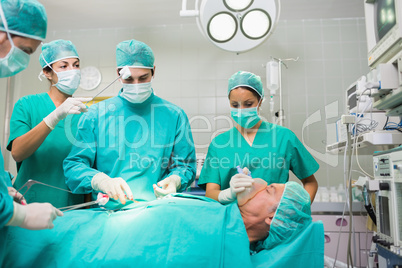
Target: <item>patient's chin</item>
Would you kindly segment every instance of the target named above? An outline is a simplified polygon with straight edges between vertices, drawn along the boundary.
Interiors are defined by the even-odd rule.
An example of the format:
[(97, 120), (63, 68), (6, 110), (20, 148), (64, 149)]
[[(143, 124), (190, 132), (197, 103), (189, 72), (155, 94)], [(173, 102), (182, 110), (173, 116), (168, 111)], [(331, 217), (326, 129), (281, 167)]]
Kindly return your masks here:
[(244, 205), (250, 200), (258, 193), (266, 188), (267, 184), (267, 182), (259, 178), (255, 178), (251, 188), (248, 188), (242, 192), (240, 192), (237, 196), (238, 206), (240, 207)]

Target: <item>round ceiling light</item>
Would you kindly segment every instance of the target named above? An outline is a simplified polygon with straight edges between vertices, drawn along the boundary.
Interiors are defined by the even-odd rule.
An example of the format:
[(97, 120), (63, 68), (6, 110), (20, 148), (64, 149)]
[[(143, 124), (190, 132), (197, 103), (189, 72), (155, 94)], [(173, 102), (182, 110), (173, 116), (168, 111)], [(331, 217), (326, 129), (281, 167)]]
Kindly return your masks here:
[(210, 20), (207, 27), (207, 31), (210, 38), (216, 42), (222, 43), (223, 42), (227, 42), (231, 40), (234, 36), (237, 30), (238, 25), (237, 24), (236, 18), (231, 14), (226, 12), (222, 12), (214, 15)]
[(280, 4), (279, 0), (197, 0), (196, 9), (192, 11), (183, 8), (182, 13), (187, 16), (197, 16), (197, 25), (206, 38), (221, 49), (231, 52), (239, 53), (248, 51), (262, 44), (270, 35), (273, 31), (279, 19), (280, 8)]
[(244, 15), (241, 22), (241, 29), (244, 35), (249, 38), (252, 39), (259, 39), (267, 35), (271, 27), (271, 19), (269, 15), (266, 11), (259, 9), (254, 9), (256, 10), (251, 10)]
[(242, 11), (250, 7), (253, 2), (253, 0), (224, 0), (224, 3), (227, 8), (233, 11)]

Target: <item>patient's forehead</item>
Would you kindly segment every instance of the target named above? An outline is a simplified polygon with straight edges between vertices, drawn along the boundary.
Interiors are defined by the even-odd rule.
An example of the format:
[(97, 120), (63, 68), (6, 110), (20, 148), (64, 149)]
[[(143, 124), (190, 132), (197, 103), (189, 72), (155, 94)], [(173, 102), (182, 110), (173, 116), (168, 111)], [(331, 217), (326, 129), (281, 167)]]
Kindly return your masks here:
[(259, 186), (255, 187), (253, 182), (253, 187), (258, 188), (260, 190), (253, 192), (253, 196), (248, 196), (249, 199), (244, 203), (238, 206), (252, 214), (258, 215), (262, 213), (264, 214), (268, 212), (272, 212), (276, 208), (282, 197), (285, 188), (285, 184), (274, 184), (266, 185), (263, 187)]
[(254, 198), (253, 198), (249, 201), (253, 201), (253, 199), (260, 200), (263, 202), (266, 202), (270, 204), (273, 203), (277, 204), (281, 199), (285, 188), (285, 184), (282, 184), (274, 183), (265, 187), (265, 189), (257, 193)]

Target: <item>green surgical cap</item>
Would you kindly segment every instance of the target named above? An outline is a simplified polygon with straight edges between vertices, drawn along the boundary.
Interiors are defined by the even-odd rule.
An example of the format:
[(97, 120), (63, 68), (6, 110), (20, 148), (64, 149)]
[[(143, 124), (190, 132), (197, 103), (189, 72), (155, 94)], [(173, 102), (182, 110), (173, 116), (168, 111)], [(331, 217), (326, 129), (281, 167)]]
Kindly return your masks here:
[(120, 68), (126, 66), (138, 68), (154, 69), (154, 56), (153, 52), (149, 46), (142, 42), (132, 39), (134, 40), (130, 40), (124, 41), (118, 44), (116, 50), (116, 57), (117, 67)]
[(232, 89), (243, 86), (244, 87), (248, 87), (254, 89), (258, 95), (262, 98), (264, 98), (264, 91), (262, 82), (260, 77), (252, 73), (243, 71), (239, 71), (231, 76), (229, 80), (228, 87), (228, 97)]
[(308, 225), (312, 222), (311, 211), (311, 204), (310, 197), (306, 190), (298, 183), (291, 181), (285, 184), (285, 188), (281, 199), (270, 226), (269, 235), (262, 243), (261, 247), (265, 249), (270, 249), (280, 244), (285, 244), (291, 240)]
[[(41, 4), (35, 0), (0, 0), (1, 5), (7, 24), (9, 33), (24, 37), (31, 38), (37, 40), (43, 41), (46, 37), (47, 25), (47, 17), (45, 9), (42, 4)], [(0, 31), (7, 31), (2, 17), (0, 24)]]
[(39, 61), (42, 68), (43, 68), (49, 64), (50, 65), (55, 62), (63, 59), (72, 58), (79, 58), (76, 48), (72, 42), (67, 40), (63, 40), (59, 39), (61, 40), (55, 40), (51, 42), (43, 44), (42, 47), (42, 52), (39, 57)]

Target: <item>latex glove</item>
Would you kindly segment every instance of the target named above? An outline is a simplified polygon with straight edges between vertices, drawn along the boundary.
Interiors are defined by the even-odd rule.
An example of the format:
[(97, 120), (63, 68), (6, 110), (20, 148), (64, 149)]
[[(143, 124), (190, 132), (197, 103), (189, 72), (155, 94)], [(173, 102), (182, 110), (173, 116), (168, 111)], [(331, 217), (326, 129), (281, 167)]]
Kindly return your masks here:
[(230, 183), (230, 188), (224, 190), (219, 193), (218, 198), (219, 202), (223, 204), (227, 204), (232, 202), (237, 199), (236, 198), (236, 194), (237, 194), (252, 186), (253, 180), (251, 177), (243, 174), (236, 174), (231, 178)]
[(153, 185), (154, 193), (157, 198), (161, 198), (171, 193), (176, 193), (177, 189), (181, 188), (181, 180), (180, 176), (176, 175), (171, 175), (156, 184)]
[(126, 203), (125, 197), (133, 201), (133, 195), (131, 190), (126, 181), (120, 177), (116, 178), (112, 178), (105, 174), (106, 173), (99, 172), (92, 178), (91, 185), (94, 190), (102, 192), (107, 194), (111, 198), (115, 199), (115, 200), (119, 199), (122, 204)]
[(11, 197), (13, 197), (13, 200), (18, 203), (24, 205), (28, 204), (27, 203), (25, 199), (22, 194), (18, 192), (15, 188), (11, 187), (8, 187), (8, 192)]
[(247, 167), (244, 167), (243, 170), (243, 174), (250, 176), (251, 176), (251, 173)]
[(68, 97), (63, 103), (47, 116), (43, 119), (43, 120), (50, 129), (53, 130), (60, 120), (64, 119), (69, 114), (79, 114), (82, 112), (87, 112), (88, 110), (86, 106), (83, 102), (87, 102), (93, 99), (91, 98), (78, 98)]
[(6, 225), (13, 226), (18, 226), (23, 228), (32, 230), (51, 229), (54, 227), (53, 221), (58, 216), (63, 216), (62, 212), (54, 207), (49, 203), (34, 203), (26, 205), (21, 205), (13, 201), (14, 211), (13, 216), (10, 220)]

